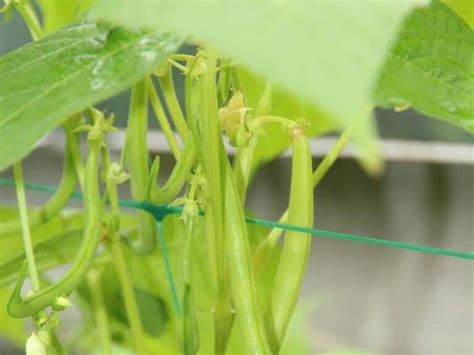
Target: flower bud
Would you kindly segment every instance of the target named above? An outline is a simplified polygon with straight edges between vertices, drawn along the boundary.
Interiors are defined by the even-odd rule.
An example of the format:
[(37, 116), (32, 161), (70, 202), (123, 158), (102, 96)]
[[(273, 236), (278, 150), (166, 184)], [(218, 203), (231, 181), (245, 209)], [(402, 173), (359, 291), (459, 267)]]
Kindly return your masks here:
[(69, 299), (64, 295), (62, 295), (56, 297), (52, 305), (52, 309), (56, 311), (61, 311), (69, 307), (73, 307), (73, 305)]
[(27, 339), (25, 347), (26, 355), (47, 355), (47, 347), (34, 331), (28, 339)]

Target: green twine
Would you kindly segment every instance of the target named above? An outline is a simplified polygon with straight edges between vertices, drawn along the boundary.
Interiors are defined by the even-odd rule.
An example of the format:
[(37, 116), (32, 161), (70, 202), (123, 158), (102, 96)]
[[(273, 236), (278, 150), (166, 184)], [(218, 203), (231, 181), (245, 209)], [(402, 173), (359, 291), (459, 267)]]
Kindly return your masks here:
[(345, 240), (368, 244), (380, 245), (392, 248), (402, 249), (441, 255), (474, 260), (474, 254), (445, 249), (426, 246), (409, 243), (392, 241), (370, 237), (353, 235), (342, 233), (324, 230), (307, 228), (289, 224), (279, 223), (271, 221), (247, 217), (246, 219), (247, 223), (286, 230), (308, 233), (314, 236), (318, 236), (335, 239)]
[(172, 294), (173, 299), (177, 313), (180, 314), (180, 304), (177, 290), (176, 286), (174, 282), (174, 278), (172, 273), (171, 264), (168, 256), (165, 238), (164, 237), (162, 222), (158, 220), (157, 223), (158, 235), (163, 255), (163, 259), (165, 267), (167, 278)]
[[(354, 235), (324, 230), (302, 227), (295, 225), (275, 222), (261, 219), (246, 217), (246, 222), (267, 227), (300, 232), (323, 237), (350, 241), (368, 244), (379, 245), (391, 248), (401, 249), (460, 258), (465, 259), (474, 260), (474, 254), (470, 253), (409, 243), (385, 240), (371, 237)], [(119, 204), (124, 207), (142, 209), (152, 214), (157, 222), (158, 232), (160, 244), (162, 250), (164, 263), (168, 281), (171, 291), (176, 310), (180, 313), (180, 305), (177, 291), (172, 273), (172, 270), (168, 255), (162, 227), (162, 221), (168, 215), (182, 212), (182, 207), (172, 207), (168, 205), (155, 205), (145, 201), (135, 201), (119, 199)], [(24, 183), (26, 189), (52, 193), (58, 190), (54, 187), (40, 184)], [(15, 183), (13, 179), (0, 178), (0, 185), (14, 186)], [(75, 192), (71, 195), (76, 198), (84, 198), (80, 192)]]
[[(454, 257), (472, 260), (474, 260), (474, 253), (456, 251), (448, 249), (438, 248), (410, 243), (385, 240), (371, 237), (354, 235), (324, 230), (303, 227), (261, 219), (246, 217), (247, 223), (268, 227), (301, 232), (322, 237), (352, 241), (361, 243), (379, 245), (392, 248), (409, 250), (427, 253)], [(120, 199), (119, 204), (125, 207), (142, 209), (147, 211), (152, 214), (157, 221), (162, 221), (168, 214), (182, 213), (182, 207), (172, 207), (168, 205), (155, 205), (145, 201), (135, 201)], [(25, 188), (32, 190), (54, 193), (57, 189), (50, 186), (39, 184), (25, 183)], [(0, 185), (7, 185), (14, 186), (14, 180), (10, 179), (0, 178)], [(72, 196), (78, 198), (82, 198), (81, 192), (74, 192)]]

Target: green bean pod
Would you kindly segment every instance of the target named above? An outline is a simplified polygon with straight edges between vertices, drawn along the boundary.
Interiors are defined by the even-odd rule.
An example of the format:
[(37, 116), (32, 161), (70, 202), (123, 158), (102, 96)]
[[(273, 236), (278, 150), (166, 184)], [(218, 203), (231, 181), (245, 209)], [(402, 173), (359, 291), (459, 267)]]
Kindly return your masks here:
[(188, 127), (179, 103), (176, 96), (173, 79), (172, 68), (169, 64), (166, 75), (159, 77), (160, 86), (161, 86), (164, 98), (173, 121), (178, 132), (181, 138), (182, 142), (184, 142), (189, 133)]
[(101, 140), (98, 139), (88, 140), (88, 149), (85, 173), (84, 190), (84, 231), (82, 243), (70, 271), (59, 282), (42, 289), (32, 295), (22, 299), (21, 294), (22, 285), (26, 276), (26, 261), (23, 265), (16, 285), (7, 307), (8, 313), (13, 317), (18, 318), (22, 318), (30, 316), (53, 304), (57, 296), (69, 294), (75, 290), (83, 280), (93, 261), (96, 249), (100, 239), (101, 221), (101, 205), (98, 177), (98, 159)]
[(193, 138), (189, 135), (183, 150), (169, 178), (161, 188), (156, 181), (159, 170), (159, 157), (157, 156), (152, 166), (148, 181), (147, 192), (148, 199), (155, 204), (162, 204), (170, 202), (174, 199), (181, 190), (191, 173), (191, 171), (196, 159), (196, 149)]
[(227, 267), (229, 274), (231, 297), (245, 350), (245, 354), (266, 354), (270, 353), (270, 349), (265, 332), (265, 326), (262, 313), (258, 306), (255, 279), (252, 267), (250, 249), (247, 228), (242, 204), (240, 202), (236, 185), (231, 172), (230, 164), (226, 160), (225, 203), (225, 230), (226, 236), (225, 241), (226, 259)]
[(186, 355), (194, 354), (198, 351), (200, 344), (199, 332), (194, 295), (192, 261), (192, 238), (193, 234), (195, 217), (191, 217), (186, 226), (186, 232), (183, 238), (180, 250), (178, 276), (178, 287), (180, 294), (182, 308), (182, 312), (178, 321), (178, 337), (180, 342), (182, 353)]
[[(292, 231), (287, 233), (284, 241), (283, 248), (276, 274), (270, 301), (270, 308), (267, 314), (267, 330), (271, 340), (272, 352), (278, 353), (285, 335), (286, 330), (294, 312), (300, 292), (303, 278), (311, 248), (311, 235), (306, 233)], [(300, 127), (295, 127), (291, 131), (293, 157), (292, 162), (292, 175), (290, 195), (288, 223), (303, 227), (313, 227), (313, 197), (311, 152), (307, 138)]]
[[(147, 196), (148, 169), (147, 130), (147, 84), (146, 80), (142, 80), (133, 87), (132, 86), (130, 105), (128, 124), (126, 136), (125, 159), (129, 170), (131, 191), (133, 199), (139, 201), (145, 200)], [(148, 254), (152, 252), (156, 245), (156, 231), (155, 220), (148, 212), (140, 210), (136, 212), (138, 231), (138, 237), (135, 239), (128, 239), (127, 242), (131, 249), (140, 254)]]

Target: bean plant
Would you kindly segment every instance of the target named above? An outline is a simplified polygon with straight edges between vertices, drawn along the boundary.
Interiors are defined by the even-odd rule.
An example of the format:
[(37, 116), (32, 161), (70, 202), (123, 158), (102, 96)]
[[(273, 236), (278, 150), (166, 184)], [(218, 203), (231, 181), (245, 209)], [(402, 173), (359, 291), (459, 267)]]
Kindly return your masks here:
[[(314, 191), (348, 141), (353, 140), (362, 167), (374, 175), (383, 169), (372, 116), (375, 105), (401, 110), (410, 107), (473, 132), (472, 82), (474, 53), (472, 29), (474, 25), (468, 2), (336, 2), (314, 1), (198, 2), (54, 0), (4, 0), (5, 19), (20, 15), (31, 33), (32, 42), (0, 58), (0, 170), (11, 168), (18, 205), (0, 209), (0, 257), (0, 335), (25, 348), (27, 354), (61, 354), (71, 352), (108, 354), (231, 353), (252, 354), (305, 352), (289, 328), (298, 326), (293, 320), (313, 240), (308, 233), (265, 228), (247, 224), (246, 196), (258, 169), (288, 147), (291, 152), (291, 180), (288, 207), (278, 222), (304, 227), (314, 227)], [(24, 177), (21, 160), (34, 150), (34, 144), (54, 127), (65, 132), (62, 177), (43, 206), (33, 207), (27, 204), (26, 182), (35, 182), (35, 174)], [(114, 154), (109, 137), (118, 131), (113, 112), (100, 110), (96, 104), (129, 88), (130, 96), (124, 143), (118, 156)], [(148, 149), (149, 119), (157, 121), (176, 164), (167, 177), (160, 170), (160, 156), (152, 157)], [(335, 131), (340, 136), (326, 157), (313, 167), (309, 137)], [(79, 326), (61, 320), (63, 312), (73, 306), (82, 312)], [(82, 198), (82, 210), (67, 208), (72, 197)], [(57, 279), (48, 272), (62, 265), (70, 265)], [(125, 200), (118, 194), (128, 187), (131, 198)], [(225, 142), (232, 146), (235, 156), (230, 160)], [(76, 333), (73, 337), (62, 334), (71, 327)], [(174, 87), (178, 79), (184, 82), (181, 90)]]

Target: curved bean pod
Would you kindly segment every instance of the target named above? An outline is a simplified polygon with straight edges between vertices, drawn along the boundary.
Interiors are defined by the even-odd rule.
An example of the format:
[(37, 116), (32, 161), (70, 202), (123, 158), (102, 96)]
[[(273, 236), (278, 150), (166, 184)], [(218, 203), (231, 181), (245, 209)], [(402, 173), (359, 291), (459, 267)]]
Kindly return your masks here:
[(196, 307), (194, 298), (193, 279), (193, 272), (191, 264), (192, 260), (191, 253), (192, 236), (194, 227), (194, 221), (195, 217), (191, 217), (187, 223), (185, 236), (184, 234), (180, 250), (178, 277), (178, 285), (182, 307), (182, 313), (178, 322), (178, 337), (180, 340), (182, 352), (186, 355), (191, 354), (195, 354), (198, 350), (200, 345), (199, 330), (196, 311)]
[(159, 170), (159, 156), (156, 157), (152, 166), (147, 186), (147, 194), (148, 200), (155, 204), (163, 204), (172, 201), (181, 190), (184, 184), (190, 175), (191, 171), (196, 159), (196, 149), (193, 138), (189, 135), (183, 150), (175, 165), (169, 178), (161, 188), (156, 181)]
[(189, 130), (186, 123), (183, 113), (181, 109), (175, 93), (174, 83), (173, 80), (172, 67), (168, 64), (167, 73), (163, 76), (159, 78), (160, 83), (165, 101), (174, 123), (183, 142), (189, 134)]
[[(298, 298), (311, 247), (311, 234), (291, 231), (287, 233), (284, 241), (282, 253), (276, 274), (270, 301), (270, 308), (267, 314), (267, 328), (273, 352), (278, 353), (288, 325), (294, 312)], [(293, 157), (292, 162), (292, 174), (288, 223), (304, 227), (313, 227), (313, 197), (311, 152), (307, 138), (300, 127), (295, 127), (291, 131)]]
[(22, 267), (19, 278), (7, 307), (8, 313), (13, 317), (18, 318), (22, 318), (30, 316), (53, 304), (56, 297), (65, 294), (67, 295), (76, 289), (83, 280), (90, 266), (91, 266), (100, 237), (101, 223), (101, 206), (100, 193), (98, 179), (98, 159), (101, 140), (97, 139), (89, 139), (85, 174), (84, 189), (84, 208), (85, 222), (83, 238), (79, 251), (69, 272), (57, 283), (40, 290), (32, 295), (22, 299), (21, 294), (22, 285), (26, 276), (26, 262)]
[[(146, 80), (142, 80), (132, 88), (128, 124), (126, 136), (125, 160), (129, 170), (131, 191), (133, 199), (138, 201), (142, 201), (146, 199), (146, 188), (148, 180), (148, 155), (146, 134), (147, 132), (147, 84)], [(138, 237), (135, 239), (127, 239), (128, 244), (131, 249), (140, 254), (148, 254), (152, 252), (156, 245), (156, 229), (154, 217), (145, 211), (141, 210), (136, 212), (138, 231)]]
[(265, 332), (265, 327), (262, 314), (258, 306), (254, 273), (253, 273), (248, 235), (243, 208), (239, 198), (237, 189), (231, 171), (230, 163), (226, 160), (225, 203), (225, 244), (227, 269), (229, 270), (229, 276), (231, 296), (232, 302), (236, 312), (236, 317), (240, 330), (245, 349), (245, 354), (266, 354), (270, 353), (270, 349)]

